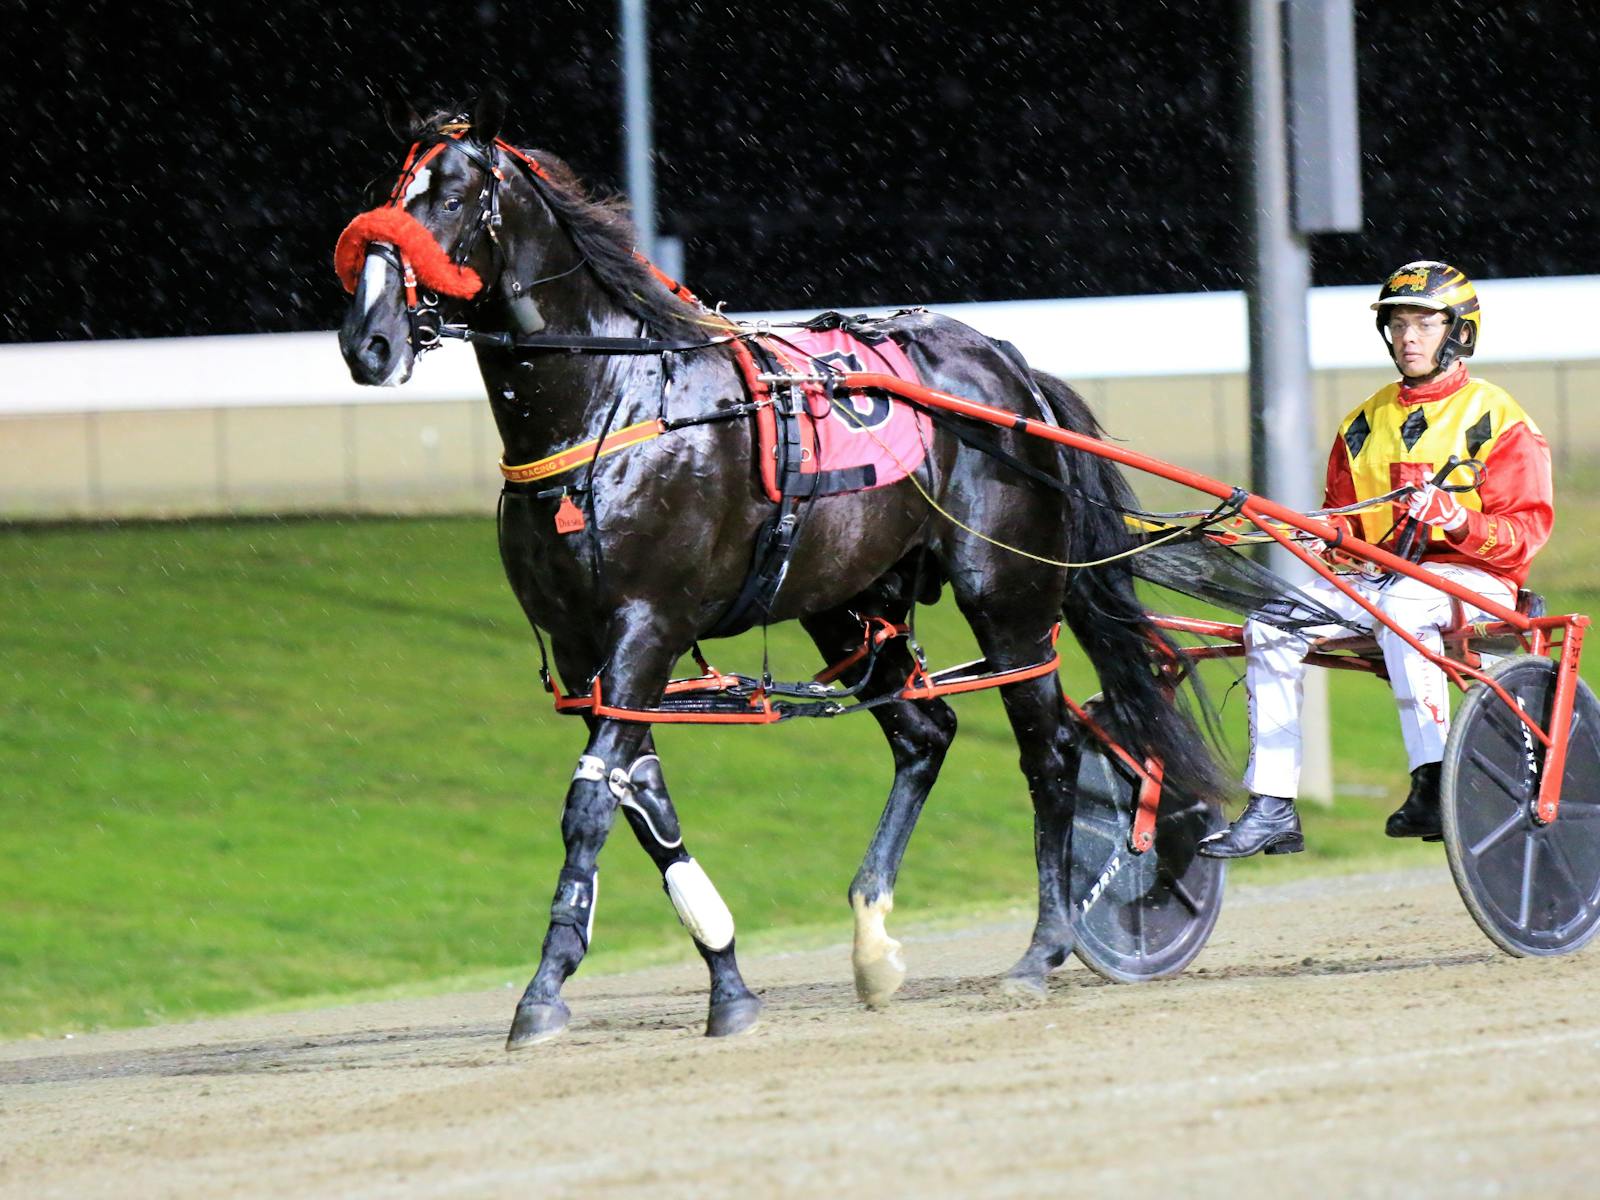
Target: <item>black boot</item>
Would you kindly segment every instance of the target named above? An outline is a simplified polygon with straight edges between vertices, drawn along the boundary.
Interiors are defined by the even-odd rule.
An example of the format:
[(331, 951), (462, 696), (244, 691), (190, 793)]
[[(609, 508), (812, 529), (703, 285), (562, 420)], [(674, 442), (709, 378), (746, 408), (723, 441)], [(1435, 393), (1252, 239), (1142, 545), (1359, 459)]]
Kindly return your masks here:
[(1402, 806), (1388, 817), (1385, 829), (1386, 835), (1393, 838), (1419, 837), (1426, 841), (1442, 841), (1440, 802), (1440, 781), (1441, 763), (1419, 765), (1411, 774), (1411, 790)]
[(1292, 799), (1252, 794), (1244, 813), (1226, 829), (1209, 835), (1200, 842), (1197, 848), (1199, 855), (1215, 858), (1243, 858), (1265, 851), (1270, 854), (1297, 853), (1305, 848), (1299, 818)]

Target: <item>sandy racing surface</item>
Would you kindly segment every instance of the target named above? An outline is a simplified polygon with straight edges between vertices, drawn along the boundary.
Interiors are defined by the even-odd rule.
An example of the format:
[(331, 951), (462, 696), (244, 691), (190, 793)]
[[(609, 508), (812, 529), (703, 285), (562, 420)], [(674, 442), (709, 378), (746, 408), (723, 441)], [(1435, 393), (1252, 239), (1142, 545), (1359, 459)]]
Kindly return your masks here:
[(106, 1196), (383, 1197), (666, 1195), (832, 1196), (967, 1195), (1593, 1195), (1600, 1108), (1600, 947), (1558, 960), (1512, 960), (1490, 947), (1460, 905), (1441, 860), (1438, 870), (1233, 889), (1209, 948), (1179, 980), (1135, 986), (1109, 986), (1075, 964), (1057, 975), (1047, 1003), (1015, 1008), (990, 986), (1026, 941), (1022, 922), (905, 937), (912, 977), (889, 1013), (862, 1012), (849, 985), (848, 914), (840, 908), (840, 945), (827, 950), (745, 960), (745, 974), (769, 1005), (756, 1032), (727, 1042), (701, 1039), (704, 973), (698, 964), (571, 981), (574, 1026), (554, 1042), (509, 1056), (501, 1048), (516, 993), (505, 990), (0, 1045), (0, 1196), (33, 1198)]

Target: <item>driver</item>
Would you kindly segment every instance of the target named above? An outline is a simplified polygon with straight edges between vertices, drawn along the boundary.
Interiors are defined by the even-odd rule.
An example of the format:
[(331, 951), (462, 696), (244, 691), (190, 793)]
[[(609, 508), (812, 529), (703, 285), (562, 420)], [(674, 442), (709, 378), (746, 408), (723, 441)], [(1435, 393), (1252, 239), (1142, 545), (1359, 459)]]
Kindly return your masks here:
[[(1416, 261), (1399, 268), (1386, 279), (1375, 304), (1376, 325), (1402, 378), (1380, 389), (1341, 421), (1328, 462), (1323, 507), (1348, 506), (1410, 484), (1419, 489), (1389, 509), (1327, 519), (1330, 525), (1392, 551), (1412, 517), (1423, 543), (1422, 568), (1512, 608), (1534, 557), (1550, 536), (1553, 515), (1550, 451), (1538, 428), (1503, 389), (1469, 375), (1465, 360), (1476, 349), (1482, 316), (1474, 287), (1461, 271), (1441, 262)], [(1323, 579), (1303, 589), (1347, 624), (1298, 630), (1272, 624), (1267, 609), (1251, 616), (1244, 628), (1251, 751), (1244, 781), (1251, 796), (1239, 819), (1200, 842), (1199, 853), (1218, 859), (1299, 852), (1305, 845), (1295, 804), (1301, 765), (1300, 715), (1306, 655), (1314, 638), (1355, 630), (1374, 632), (1395, 697), (1411, 772), (1410, 794), (1386, 822), (1387, 836), (1440, 839), (1440, 765), (1450, 724), (1446, 674)], [(1372, 573), (1345, 579), (1395, 623), (1435, 653), (1441, 649), (1441, 632), (1463, 618), (1448, 595), (1410, 577)], [(1478, 487), (1456, 493), (1433, 486), (1430, 480), (1452, 454), (1482, 463)], [(1465, 604), (1467, 621), (1487, 615)], [(1444, 482), (1467, 482), (1464, 469)]]

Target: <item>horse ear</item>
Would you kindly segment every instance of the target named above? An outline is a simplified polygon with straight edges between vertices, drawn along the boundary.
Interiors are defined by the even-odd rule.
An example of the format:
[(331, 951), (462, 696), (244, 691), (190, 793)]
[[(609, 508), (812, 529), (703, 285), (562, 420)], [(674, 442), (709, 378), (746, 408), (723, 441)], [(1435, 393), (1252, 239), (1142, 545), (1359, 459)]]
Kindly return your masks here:
[(400, 140), (407, 141), (414, 137), (416, 131), (421, 124), (421, 118), (413, 105), (393, 79), (385, 79), (382, 89), (381, 101), (385, 120), (392, 133)]
[(498, 88), (491, 88), (480, 95), (474, 110), (472, 121), (472, 138), (486, 146), (492, 145), (501, 132), (506, 108), (505, 96)]

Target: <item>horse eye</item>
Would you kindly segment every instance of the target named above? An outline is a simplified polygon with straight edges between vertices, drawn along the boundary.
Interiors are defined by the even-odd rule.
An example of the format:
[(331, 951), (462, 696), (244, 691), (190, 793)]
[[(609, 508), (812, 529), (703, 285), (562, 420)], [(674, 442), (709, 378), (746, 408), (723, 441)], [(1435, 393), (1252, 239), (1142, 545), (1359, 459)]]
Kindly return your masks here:
[(446, 211), (453, 212), (459, 210), (461, 206), (461, 201), (459, 197), (451, 197), (446, 199), (443, 206)]

